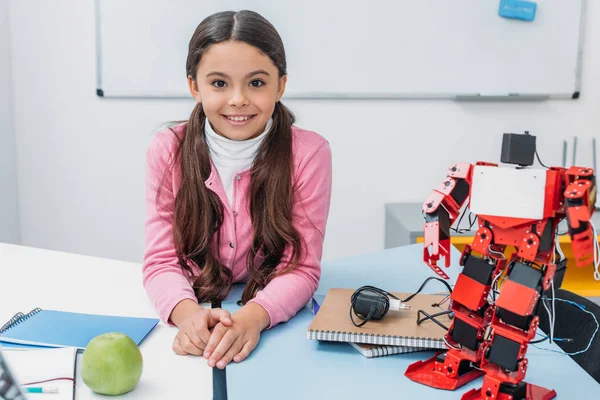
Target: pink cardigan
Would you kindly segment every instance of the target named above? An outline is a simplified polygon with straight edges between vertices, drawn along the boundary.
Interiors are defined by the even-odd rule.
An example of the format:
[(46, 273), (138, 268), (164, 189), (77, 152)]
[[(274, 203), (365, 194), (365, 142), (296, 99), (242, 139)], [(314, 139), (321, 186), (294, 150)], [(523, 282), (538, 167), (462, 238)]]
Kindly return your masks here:
[[(310, 299), (316, 290), (320, 277), (323, 242), (330, 205), (332, 178), (332, 161), (329, 143), (317, 133), (294, 127), (292, 127), (294, 166), (293, 172), (297, 188), (294, 197), (293, 222), (304, 243), (304, 253), (298, 266), (291, 272), (274, 278), (252, 301), (264, 307), (270, 318), (270, 328), (293, 317)], [(145, 229), (145, 252), (143, 260), (143, 284), (155, 308), (164, 322), (173, 325), (169, 318), (174, 307), (185, 298), (197, 301), (191, 285), (193, 279), (179, 267), (172, 239), (172, 224), (168, 221), (173, 215), (174, 199), (179, 187), (181, 178), (179, 164), (172, 160), (177, 143), (176, 136), (169, 130), (165, 130), (154, 137), (147, 151), (146, 214)], [(247, 281), (246, 256), (251, 247), (253, 232), (247, 194), (250, 182), (250, 170), (240, 171), (234, 183), (233, 208), (229, 205), (224, 189), (217, 172), (213, 164), (210, 176), (203, 184), (218, 195), (224, 207), (224, 218), (220, 233), (221, 244), (220, 251), (221, 260), (232, 272), (234, 282)], [(160, 213), (157, 211), (156, 195), (161, 184)], [(288, 260), (291, 252), (287, 250), (283, 258)], [(182, 130), (181, 126), (173, 129), (179, 134)], [(201, 272), (196, 267), (195, 276)]]

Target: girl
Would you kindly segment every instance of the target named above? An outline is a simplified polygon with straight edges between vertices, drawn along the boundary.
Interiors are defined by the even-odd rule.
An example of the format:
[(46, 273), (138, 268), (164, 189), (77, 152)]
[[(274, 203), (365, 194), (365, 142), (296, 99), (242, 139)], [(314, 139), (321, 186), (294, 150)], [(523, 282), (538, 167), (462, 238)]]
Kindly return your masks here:
[[(308, 302), (318, 286), (324, 235), (330, 204), (332, 171), (330, 146), (319, 134), (294, 127), (294, 116), (280, 101), (287, 82), (284, 46), (275, 28), (259, 14), (249, 11), (217, 13), (206, 18), (197, 28), (190, 41), (186, 67), (189, 90), (197, 102), (187, 122), (156, 135), (147, 150), (147, 217), (145, 227), (146, 245), (143, 266), (143, 283), (162, 320), (179, 328), (172, 348), (178, 354), (204, 355), (211, 367), (224, 368), (231, 360), (239, 362), (246, 358), (258, 343), (261, 332), (291, 318)], [(198, 303), (222, 300), (228, 295), (233, 282), (247, 282), (242, 298), (243, 307), (232, 315), (221, 309), (203, 309)]]

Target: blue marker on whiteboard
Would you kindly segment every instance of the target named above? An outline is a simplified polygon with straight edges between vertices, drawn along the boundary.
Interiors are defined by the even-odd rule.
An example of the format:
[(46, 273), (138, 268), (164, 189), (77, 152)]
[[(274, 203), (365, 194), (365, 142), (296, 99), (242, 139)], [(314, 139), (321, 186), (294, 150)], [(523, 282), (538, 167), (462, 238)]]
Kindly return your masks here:
[(513, 0), (502, 0), (500, 4), (499, 11), (499, 15), (505, 18), (516, 19), (527, 21), (533, 21), (535, 17), (537, 7), (536, 3), (531, 1)]

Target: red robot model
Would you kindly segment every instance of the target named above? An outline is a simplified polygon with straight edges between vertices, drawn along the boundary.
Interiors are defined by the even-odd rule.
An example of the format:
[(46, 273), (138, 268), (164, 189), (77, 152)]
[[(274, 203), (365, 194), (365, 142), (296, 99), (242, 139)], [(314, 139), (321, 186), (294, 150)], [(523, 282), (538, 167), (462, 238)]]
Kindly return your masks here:
[[(436, 262), (444, 256), (446, 268), (450, 263), (450, 230), (465, 203), (478, 220), (478, 227), (471, 245), (466, 245), (458, 262), (464, 268), (459, 275), (451, 295), (454, 318), (445, 339), (448, 349), (427, 360), (411, 364), (404, 374), (412, 380), (438, 389), (453, 390), (485, 374), (482, 387), (465, 393), (461, 399), (515, 400), (520, 399), (553, 399), (556, 391), (524, 382), (528, 364), (526, 356), (528, 345), (535, 337), (539, 322), (537, 308), (543, 296), (553, 296), (553, 290), (560, 287), (566, 267), (566, 259), (556, 260), (557, 225), (566, 218), (576, 265), (582, 267), (594, 261), (595, 232), (590, 220), (595, 209), (596, 189), (594, 169), (581, 167), (533, 169), (534, 155), (538, 157), (534, 135), (524, 134), (503, 134), (501, 162), (513, 166), (499, 166), (488, 162), (459, 163), (450, 167), (446, 178), (422, 205), (425, 219), (424, 242), (424, 260), (440, 277), (449, 278)], [(516, 250), (506, 258), (504, 254), (508, 245)]]

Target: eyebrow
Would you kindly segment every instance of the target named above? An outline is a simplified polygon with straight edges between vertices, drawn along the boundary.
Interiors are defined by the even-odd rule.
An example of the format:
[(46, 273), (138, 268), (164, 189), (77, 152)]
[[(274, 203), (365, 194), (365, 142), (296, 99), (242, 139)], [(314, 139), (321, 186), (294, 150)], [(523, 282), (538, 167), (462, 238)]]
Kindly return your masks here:
[[(249, 78), (256, 75), (263, 74), (267, 76), (271, 76), (270, 75), (266, 70), (257, 70), (247, 74), (246, 78)], [(213, 76), (218, 76), (226, 78), (230, 77), (226, 74), (222, 72), (216, 71), (211, 71), (205, 76), (208, 77), (215, 75)]]

